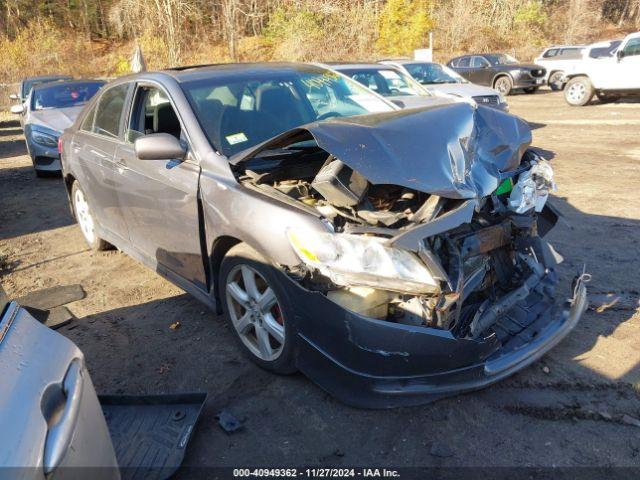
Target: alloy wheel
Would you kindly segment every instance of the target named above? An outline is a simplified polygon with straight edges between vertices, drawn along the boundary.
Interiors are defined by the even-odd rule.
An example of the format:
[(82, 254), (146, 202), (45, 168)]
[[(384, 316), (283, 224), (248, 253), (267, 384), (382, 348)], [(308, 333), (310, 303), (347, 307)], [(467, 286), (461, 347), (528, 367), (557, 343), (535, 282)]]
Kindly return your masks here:
[(254, 355), (262, 360), (271, 362), (277, 359), (282, 352), (285, 342), (285, 330), (283, 314), (274, 291), (268, 284), (264, 277), (253, 268), (245, 264), (235, 266), (228, 274), (225, 287), (227, 306), (232, 323), (242, 342)]
[(510, 91), (510, 82), (508, 78), (504, 77), (502, 77), (497, 80), (495, 84), (495, 89), (500, 93), (503, 95), (507, 95)]
[(586, 86), (580, 82), (575, 82), (570, 85), (568, 89), (566, 94), (568, 99), (573, 102), (577, 103), (582, 101), (587, 92)]
[(93, 218), (90, 211), (88, 203), (81, 189), (77, 188), (74, 195), (74, 207), (78, 223), (86, 240), (89, 244), (93, 244), (96, 238), (95, 233), (95, 228)]

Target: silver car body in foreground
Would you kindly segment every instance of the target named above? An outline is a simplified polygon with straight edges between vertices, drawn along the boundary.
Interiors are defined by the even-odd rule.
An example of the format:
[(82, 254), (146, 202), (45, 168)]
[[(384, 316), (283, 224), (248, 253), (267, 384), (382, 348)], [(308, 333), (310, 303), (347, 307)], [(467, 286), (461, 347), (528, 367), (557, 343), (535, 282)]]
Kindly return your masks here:
[(557, 255), (543, 237), (558, 219), (546, 198), (555, 187), (551, 165), (528, 148), (532, 137), (527, 122), (501, 111), (464, 102), (401, 110), (353, 80), (315, 64), (227, 64), (140, 74), (115, 80), (102, 90), (61, 138), (63, 176), (74, 212), (87, 242), (96, 250), (114, 244), (226, 316), (242, 350), (259, 366), (281, 374), (300, 370), (331, 394), (352, 405), (378, 408), (421, 403), (494, 383), (532, 363), (555, 345), (575, 326), (587, 305), (584, 278), (576, 278), (570, 302), (556, 301)]
[(40, 323), (15, 302), (6, 303), (2, 301), (3, 292), (0, 287), (0, 368), (2, 372), (0, 396), (0, 479), (27, 480), (95, 478), (101, 480), (118, 480), (120, 475), (108, 429), (82, 353), (71, 341)]
[[(506, 99), (498, 92), (492, 88), (475, 84), (468, 81), (446, 66), (433, 62), (428, 62), (406, 59), (400, 59), (398, 60), (385, 60), (378, 62), (387, 65), (391, 65), (402, 70), (413, 77), (426, 89), (431, 92), (436, 92), (475, 101), (476, 103), (508, 112), (508, 105)], [(440, 72), (441, 78), (436, 77), (431, 79), (416, 73), (422, 69)]]

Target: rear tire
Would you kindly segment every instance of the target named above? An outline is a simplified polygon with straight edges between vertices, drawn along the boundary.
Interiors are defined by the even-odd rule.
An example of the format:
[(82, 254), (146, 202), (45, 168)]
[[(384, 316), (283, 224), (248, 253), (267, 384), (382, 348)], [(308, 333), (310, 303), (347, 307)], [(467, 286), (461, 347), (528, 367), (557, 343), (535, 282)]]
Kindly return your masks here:
[(562, 80), (564, 76), (564, 72), (560, 71), (556, 71), (549, 76), (548, 83), (549, 86), (552, 91), (560, 91), (564, 88), (564, 84)]
[(494, 83), (493, 88), (505, 96), (509, 95), (512, 91), (513, 87), (513, 83), (512, 79), (508, 76), (502, 76), (496, 79)]
[(219, 297), (221, 301), (224, 315), (244, 353), (257, 365), (272, 372), (284, 375), (296, 372), (295, 361), (297, 334), (293, 324), (294, 310), (287, 294), (287, 286), (281, 272), (271, 265), (269, 261), (244, 242), (233, 247), (228, 251), (221, 264), (218, 286)]
[(594, 95), (594, 89), (592, 84), (588, 77), (584, 76), (579, 76), (573, 78), (568, 81), (564, 89), (565, 99), (568, 104), (572, 106), (585, 106), (590, 102)]
[(95, 220), (85, 195), (77, 181), (72, 184), (71, 195), (74, 214), (79, 225), (84, 238), (89, 247), (94, 251), (100, 251), (109, 249), (111, 245), (97, 235), (95, 228)]

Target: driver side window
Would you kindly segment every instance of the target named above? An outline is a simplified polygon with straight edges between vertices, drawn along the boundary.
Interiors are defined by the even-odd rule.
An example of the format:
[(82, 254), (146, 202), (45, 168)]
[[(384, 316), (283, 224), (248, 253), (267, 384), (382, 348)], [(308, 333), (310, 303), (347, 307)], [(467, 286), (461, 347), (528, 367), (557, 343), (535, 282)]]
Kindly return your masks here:
[(135, 94), (133, 107), (130, 122), (127, 129), (126, 136), (126, 141), (132, 143), (138, 138), (148, 134), (159, 133), (167, 133), (180, 139), (182, 131), (179, 119), (165, 92), (157, 87), (149, 86), (139, 86)]
[(632, 38), (634, 39), (630, 39), (624, 48), (623, 51), (625, 57), (630, 56), (636, 56), (640, 55), (640, 38)]

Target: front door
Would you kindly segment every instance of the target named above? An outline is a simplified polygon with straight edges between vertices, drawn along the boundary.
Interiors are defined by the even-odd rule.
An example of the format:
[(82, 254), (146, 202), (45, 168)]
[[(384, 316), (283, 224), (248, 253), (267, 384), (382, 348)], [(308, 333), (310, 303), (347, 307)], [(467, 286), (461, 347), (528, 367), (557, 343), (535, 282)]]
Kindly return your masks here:
[(618, 69), (619, 71), (617, 76), (619, 87), (617, 88), (626, 89), (640, 90), (640, 37), (636, 37), (628, 40), (622, 50), (622, 55), (618, 60)]
[(471, 59), (471, 68), (470, 81), (477, 84), (491, 86), (493, 74), (490, 63), (484, 58), (480, 56), (473, 56)]
[(117, 173), (121, 185), (118, 190), (118, 200), (127, 223), (130, 241), (134, 249), (150, 263), (164, 272), (169, 271), (201, 289), (206, 290), (205, 270), (201, 252), (198, 201), (199, 165), (190, 152), (182, 162), (176, 159), (156, 160), (139, 160), (135, 154), (134, 143), (137, 138), (154, 133), (168, 133), (177, 137), (188, 147), (188, 137), (165, 91), (160, 86), (139, 84), (136, 88), (130, 115), (127, 121), (124, 141), (119, 145), (115, 156)]

